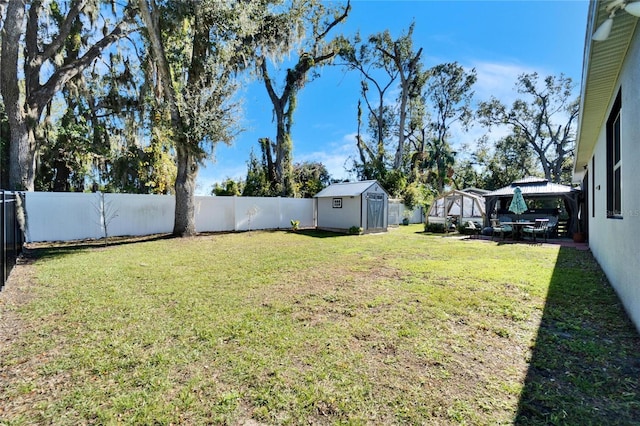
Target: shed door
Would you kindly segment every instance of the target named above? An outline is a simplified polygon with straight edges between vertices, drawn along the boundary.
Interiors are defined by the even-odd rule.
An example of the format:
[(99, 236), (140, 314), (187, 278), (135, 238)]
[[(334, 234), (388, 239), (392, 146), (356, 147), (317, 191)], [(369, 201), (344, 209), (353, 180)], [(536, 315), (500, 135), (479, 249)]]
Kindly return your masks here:
[(384, 194), (368, 194), (367, 199), (367, 229), (382, 229), (384, 224)]

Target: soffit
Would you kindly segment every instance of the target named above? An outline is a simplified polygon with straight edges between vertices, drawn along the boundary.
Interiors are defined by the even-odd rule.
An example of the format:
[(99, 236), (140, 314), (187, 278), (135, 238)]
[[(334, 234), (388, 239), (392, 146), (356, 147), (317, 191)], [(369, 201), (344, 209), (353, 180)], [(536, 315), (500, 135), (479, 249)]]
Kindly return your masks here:
[(592, 33), (609, 17), (605, 7), (611, 2), (598, 1), (591, 2), (585, 40), (585, 51), (583, 65), (580, 116), (579, 120), (576, 153), (574, 164), (574, 174), (581, 173), (589, 161), (601, 129), (605, 121), (611, 100), (615, 95), (620, 72), (637, 24), (638, 18), (622, 10), (617, 12), (611, 33), (607, 40), (598, 42), (591, 40)]

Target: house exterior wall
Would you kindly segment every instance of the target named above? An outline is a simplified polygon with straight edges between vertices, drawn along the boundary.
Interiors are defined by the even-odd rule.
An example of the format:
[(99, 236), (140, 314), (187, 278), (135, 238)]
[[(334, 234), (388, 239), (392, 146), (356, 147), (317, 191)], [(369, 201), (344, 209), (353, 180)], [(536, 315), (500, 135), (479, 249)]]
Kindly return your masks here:
[[(636, 326), (640, 331), (640, 284), (638, 280), (640, 252), (640, 92), (640, 33), (636, 31), (623, 65), (617, 85), (602, 124), (589, 166), (588, 182), (590, 188), (588, 196), (589, 246)], [(622, 219), (607, 218), (606, 122), (619, 89), (621, 92), (621, 156), (622, 160), (621, 179), (621, 197)]]
[[(322, 229), (337, 230), (348, 230), (351, 226), (363, 227), (362, 216), (362, 196), (346, 197), (326, 197), (317, 199), (317, 227)], [(341, 198), (342, 202), (342, 208), (333, 208), (333, 198)]]

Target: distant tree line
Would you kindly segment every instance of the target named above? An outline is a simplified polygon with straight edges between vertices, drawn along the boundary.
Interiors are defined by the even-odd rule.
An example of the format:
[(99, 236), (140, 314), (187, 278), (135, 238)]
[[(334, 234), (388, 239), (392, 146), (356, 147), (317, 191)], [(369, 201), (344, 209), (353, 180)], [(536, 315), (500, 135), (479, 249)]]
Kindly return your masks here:
[[(494, 189), (526, 175), (541, 175), (554, 182), (569, 182), (579, 102), (572, 97), (573, 82), (562, 75), (542, 78), (534, 73), (521, 75), (515, 84), (519, 97), (510, 107), (497, 99), (479, 102), (473, 99), (477, 73), (454, 62), (426, 67), (422, 47), (414, 46), (414, 22), (395, 40), (388, 30), (364, 38), (359, 35), (348, 38), (340, 34), (340, 25), (349, 18), (351, 2), (331, 6), (319, 0), (220, 1), (216, 0), (53, 0), (45, 2), (0, 1), (0, 165), (2, 186), (8, 189), (54, 191), (99, 191), (176, 194), (175, 235), (185, 236), (195, 234), (194, 195), (199, 167), (213, 155), (217, 143), (231, 144), (240, 132), (241, 102), (237, 91), (241, 83), (255, 78), (264, 86), (273, 109), (275, 130), (257, 140), (258, 155), (249, 154), (246, 177), (239, 181), (229, 179), (214, 186), (213, 194), (311, 197), (332, 181), (323, 163), (296, 163), (292, 156), (294, 141), (291, 135), (299, 91), (319, 76), (318, 68), (328, 65), (341, 66), (361, 76), (358, 110), (353, 112), (357, 156), (349, 161), (349, 170), (359, 179), (377, 179), (391, 193), (412, 207), (449, 188), (472, 186)], [(484, 126), (488, 133), (478, 141), (466, 140), (466, 131), (474, 124)], [(494, 141), (488, 131), (499, 126), (508, 134)]]

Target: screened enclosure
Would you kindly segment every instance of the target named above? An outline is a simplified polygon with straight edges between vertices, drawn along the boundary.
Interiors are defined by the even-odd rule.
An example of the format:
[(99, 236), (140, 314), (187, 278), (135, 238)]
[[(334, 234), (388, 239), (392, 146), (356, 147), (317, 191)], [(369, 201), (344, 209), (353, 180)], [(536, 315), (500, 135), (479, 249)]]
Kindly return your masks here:
[(471, 221), (479, 225), (483, 224), (485, 216), (485, 202), (483, 197), (463, 191), (453, 190), (437, 198), (430, 207), (427, 217), (427, 223), (439, 223), (446, 224), (448, 227), (453, 226)]

